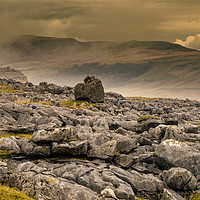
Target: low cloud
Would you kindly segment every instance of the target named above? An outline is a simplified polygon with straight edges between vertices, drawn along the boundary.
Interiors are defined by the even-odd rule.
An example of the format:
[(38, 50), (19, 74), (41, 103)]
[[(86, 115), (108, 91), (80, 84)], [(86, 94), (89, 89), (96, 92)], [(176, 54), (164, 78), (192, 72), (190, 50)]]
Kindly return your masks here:
[(185, 41), (184, 41), (180, 39), (176, 39), (175, 43), (178, 44), (179, 44), (186, 47), (195, 49), (200, 50), (200, 34), (196, 34), (195, 36), (188, 36)]
[(140, 40), (161, 40), (173, 42), (177, 37), (182, 39), (190, 35), (198, 34), (200, 21), (199, 16), (200, 4), (195, 0), (172, 0), (122, 0), (49, 0), (0, 0), (0, 36), (25, 35), (37, 35), (61, 37), (65, 37), (80, 38), (84, 40), (106, 40), (117, 41)]

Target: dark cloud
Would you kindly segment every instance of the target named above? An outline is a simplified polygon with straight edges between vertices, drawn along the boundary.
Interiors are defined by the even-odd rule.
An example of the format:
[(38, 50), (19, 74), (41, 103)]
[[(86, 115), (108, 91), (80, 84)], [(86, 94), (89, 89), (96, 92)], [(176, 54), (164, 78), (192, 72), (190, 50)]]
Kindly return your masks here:
[(30, 34), (51, 36), (80, 38), (88, 40), (111, 40), (122, 41), (135, 39), (138, 40), (160, 40), (175, 41), (176, 38), (184, 39), (187, 35), (196, 35), (199, 31), (200, 13), (199, 15), (200, 3), (198, 0), (142, 0), (59, 0), (1, 0), (0, 7), (0, 35), (9, 35)]

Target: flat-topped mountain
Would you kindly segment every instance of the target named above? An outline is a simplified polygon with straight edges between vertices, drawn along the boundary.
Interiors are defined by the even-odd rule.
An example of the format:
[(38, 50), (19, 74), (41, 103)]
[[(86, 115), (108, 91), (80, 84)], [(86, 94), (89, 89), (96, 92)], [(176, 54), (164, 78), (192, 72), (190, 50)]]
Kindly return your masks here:
[(169, 97), (187, 98), (199, 100), (200, 93), (199, 89), (200, 81), (200, 52), (196, 50), (186, 48), (176, 44), (160, 41), (131, 41), (125, 42), (95, 41), (83, 42), (70, 38), (57, 38), (34, 36), (21, 36), (14, 38), (4, 38), (0, 43), (0, 65), (5, 67), (10, 66), (23, 72), (31, 82), (36, 83), (43, 81), (52, 82), (59, 85), (66, 85), (73, 86), (87, 75), (93, 75), (101, 79), (104, 83), (105, 89), (115, 91), (121, 93), (126, 96)]
[(0, 78), (3, 79), (10, 79), (22, 82), (26, 82), (27, 81), (27, 77), (20, 71), (18, 70), (12, 69), (9, 67), (5, 68), (0, 68)]

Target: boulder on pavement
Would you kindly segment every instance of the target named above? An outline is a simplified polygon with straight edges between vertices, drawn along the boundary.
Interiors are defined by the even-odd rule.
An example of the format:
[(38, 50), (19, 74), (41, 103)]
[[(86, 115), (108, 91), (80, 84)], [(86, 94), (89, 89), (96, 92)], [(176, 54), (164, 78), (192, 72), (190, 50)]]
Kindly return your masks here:
[(90, 101), (95, 103), (99, 103), (104, 102), (104, 89), (102, 85), (102, 82), (98, 79), (93, 76), (88, 76), (84, 79), (84, 83), (78, 83), (75, 87), (74, 91), (76, 100), (83, 100)]

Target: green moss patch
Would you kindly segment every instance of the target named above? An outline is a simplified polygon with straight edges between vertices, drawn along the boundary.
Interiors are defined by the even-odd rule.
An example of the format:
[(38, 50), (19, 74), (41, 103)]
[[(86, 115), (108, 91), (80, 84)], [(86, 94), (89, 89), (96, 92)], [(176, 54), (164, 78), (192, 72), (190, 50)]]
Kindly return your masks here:
[(22, 91), (13, 89), (13, 88), (7, 85), (0, 85), (0, 92), (3, 93), (25, 93)]
[(24, 194), (24, 193), (12, 188), (7, 187), (2, 185), (0, 185), (0, 200), (34, 200), (34, 199)]
[(4, 133), (0, 133), (0, 138), (5, 137), (10, 138), (11, 136), (23, 138), (31, 139), (32, 135), (31, 133), (29, 134), (15, 133), (6, 132)]
[[(61, 102), (64, 108), (65, 107), (73, 109), (86, 109), (90, 106), (93, 106), (94, 108), (95, 104), (94, 103), (90, 103), (86, 101), (78, 101), (75, 100), (71, 101), (63, 101)], [(86, 105), (81, 105), (84, 104)]]
[[(0, 151), (0, 158), (2, 159), (6, 159), (11, 157), (12, 153), (10, 152), (5, 151), (1, 150)], [(0, 198), (0, 200), (1, 200), (1, 199)]]
[(67, 139), (66, 142), (69, 142), (67, 143), (74, 141), (80, 141), (78, 139), (72, 138), (71, 139)]
[(146, 115), (148, 116), (142, 116), (138, 118), (138, 122), (140, 122), (150, 119), (158, 119), (158, 117), (154, 116)]
[(190, 199), (191, 200), (200, 200), (200, 195), (196, 193), (195, 194), (194, 193)]

